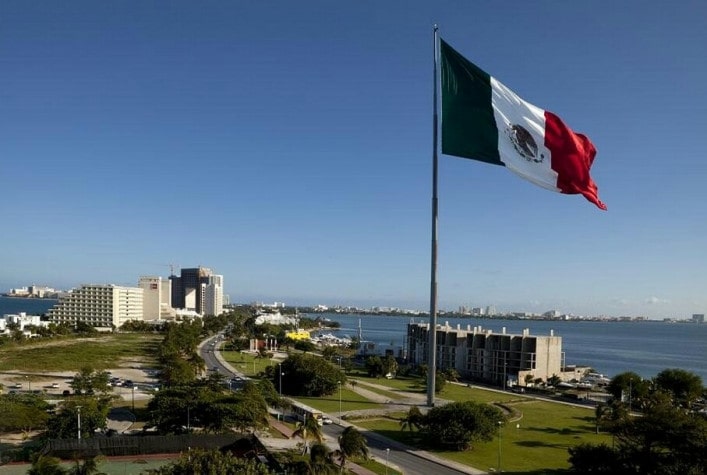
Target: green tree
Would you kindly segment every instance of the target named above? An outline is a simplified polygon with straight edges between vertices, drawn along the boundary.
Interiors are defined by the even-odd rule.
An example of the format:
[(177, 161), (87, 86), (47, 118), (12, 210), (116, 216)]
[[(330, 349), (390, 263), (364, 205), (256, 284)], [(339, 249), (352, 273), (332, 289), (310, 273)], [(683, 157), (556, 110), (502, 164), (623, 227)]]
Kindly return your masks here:
[(552, 376), (548, 378), (547, 382), (549, 386), (556, 387), (562, 382), (561, 378), (555, 374), (552, 375)]
[(66, 472), (60, 465), (61, 460), (54, 457), (39, 455), (33, 462), (31, 468), (27, 471), (27, 475), (66, 475)]
[(420, 429), (424, 420), (424, 416), (421, 412), (418, 406), (412, 406), (408, 411), (405, 417), (400, 420), (401, 431), (409, 430), (411, 431)]
[(211, 450), (193, 449), (183, 453), (177, 461), (157, 469), (152, 469), (147, 472), (151, 475), (228, 475), (268, 475), (271, 473), (265, 465), (261, 464), (254, 460), (249, 460), (238, 458), (230, 452), (222, 452), (218, 450)]
[(150, 425), (157, 427), (158, 432), (162, 434), (172, 434), (184, 432), (184, 428), (188, 428), (201, 425), (197, 408), (197, 402), (199, 399), (198, 390), (191, 386), (171, 386), (159, 391), (148, 404), (147, 409), (149, 413)]
[(281, 407), (281, 399), (278, 392), (273, 383), (270, 379), (262, 379), (258, 381), (257, 385), (259, 392), (265, 400), (268, 405), (274, 407)]
[(498, 422), (504, 419), (503, 415), (499, 409), (485, 404), (476, 403), (471, 401), (456, 402), (433, 408), (424, 416), (422, 432), (426, 435), (428, 442), (433, 446), (461, 451), (471, 448), (473, 442), (480, 441), (491, 441), (499, 429)]
[(323, 441), (323, 435), (322, 430), (317, 420), (311, 417), (307, 417), (304, 421), (298, 423), (294, 432), (293, 433), (293, 437), (300, 437), (304, 440), (305, 448), (305, 453), (307, 449), (309, 437), (320, 443)]
[(644, 401), (648, 396), (650, 392), (650, 382), (642, 378), (636, 372), (625, 372), (619, 374), (612, 378), (606, 390), (616, 399), (627, 402), (634, 408), (641, 407)]
[(110, 375), (105, 371), (95, 370), (89, 366), (85, 366), (77, 373), (75, 375), (69, 385), (78, 394), (86, 393), (90, 394), (95, 393), (106, 394), (111, 391), (109, 384)]
[(460, 376), (458, 372), (455, 368), (449, 368), (445, 369), (443, 373), (447, 381), (456, 382), (459, 380)]
[(47, 412), (50, 405), (39, 396), (32, 394), (12, 394), (0, 397), (0, 432), (21, 431), (27, 434), (32, 431), (37, 429), (41, 429), (45, 427), (49, 416)]
[(293, 346), (297, 350), (304, 352), (304, 353), (313, 352), (315, 351), (317, 347), (311, 341), (303, 340), (297, 340), (298, 341), (295, 341)]
[(74, 466), (68, 471), (68, 475), (89, 475), (98, 474), (99, 469), (98, 468), (99, 464), (102, 460), (102, 458), (94, 457), (90, 457), (83, 459), (78, 459), (74, 460)]
[(704, 389), (701, 377), (691, 372), (680, 369), (667, 369), (662, 371), (655, 377), (654, 382), (656, 389), (670, 394), (675, 403), (685, 408), (689, 408), (694, 401), (700, 398)]
[(612, 448), (605, 444), (596, 445), (584, 443), (568, 449), (569, 453), (569, 461), (572, 473), (587, 474), (616, 474), (623, 473), (619, 465), (616, 452)]
[(595, 420), (596, 434), (599, 434), (601, 427), (605, 424), (607, 419), (611, 413), (611, 409), (610, 406), (604, 403), (598, 403), (595, 409)]
[(386, 355), (382, 362), (382, 373), (386, 375), (390, 374), (395, 375), (398, 370), (398, 364), (394, 356), (390, 355)]
[(362, 434), (353, 426), (347, 426), (338, 438), (339, 448), (335, 453), (335, 457), (339, 459), (340, 468), (343, 471), (348, 460), (354, 458), (361, 458), (364, 460), (368, 459), (369, 452), (366, 440)]
[(366, 371), (369, 377), (379, 377), (384, 374), (383, 369), (383, 363), (380, 357), (376, 355), (370, 356), (365, 360), (365, 365)]
[(321, 350), (322, 357), (329, 361), (331, 361), (333, 357), (337, 354), (337, 349), (333, 346), (326, 346)]
[[(339, 381), (345, 383), (347, 379), (343, 372), (320, 357), (306, 354), (293, 354), (283, 361), (281, 367), (283, 373), (282, 378), (282, 394), (319, 397), (332, 394), (338, 390)], [(275, 370), (272, 377), (275, 385), (279, 384), (279, 376)]]
[(314, 475), (324, 475), (335, 474), (339, 471), (332, 459), (332, 453), (330, 453), (328, 447), (321, 443), (314, 443), (310, 449), (310, 455), (308, 464), (310, 473)]
[(435, 393), (441, 393), (446, 386), (447, 382), (446, 374), (440, 371), (437, 371), (436, 375), (435, 386)]
[(657, 397), (649, 400), (641, 416), (626, 415), (616, 419), (609, 427), (616, 444), (615, 448), (585, 444), (570, 451), (570, 461), (573, 471), (579, 473), (637, 473), (649, 475), (675, 474), (686, 475), (701, 475), (707, 472), (707, 419), (698, 414), (684, 410), (671, 404), (668, 398)]
[(78, 423), (80, 411), (81, 430), (81, 434), (83, 438), (91, 437), (96, 431), (103, 430), (107, 427), (107, 416), (110, 408), (109, 399), (100, 399), (88, 396), (83, 397), (75, 397), (65, 401), (59, 410), (49, 418), (47, 425), (47, 436), (51, 438), (64, 439), (71, 439), (76, 437), (79, 429)]

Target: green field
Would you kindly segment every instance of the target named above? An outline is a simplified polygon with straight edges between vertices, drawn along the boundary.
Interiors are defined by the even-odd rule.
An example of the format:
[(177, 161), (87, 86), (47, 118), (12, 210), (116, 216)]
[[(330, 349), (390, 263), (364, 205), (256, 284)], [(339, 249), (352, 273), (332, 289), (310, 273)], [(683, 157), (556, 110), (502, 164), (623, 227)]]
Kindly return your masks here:
[(253, 354), (234, 351), (221, 351), (222, 358), (240, 372), (249, 377), (256, 377), (269, 366), (277, 365), (277, 360), (273, 360), (266, 358), (255, 357)]
[[(385, 405), (376, 403), (369, 400), (355, 392), (348, 389), (342, 389), (341, 394), (341, 407), (343, 412), (370, 409), (380, 409), (385, 408)], [(325, 413), (339, 413), (339, 390), (333, 394), (328, 396), (318, 397), (296, 397), (295, 399), (309, 406), (320, 410)]]
[[(479, 443), (468, 452), (432, 451), (438, 455), (483, 470), (497, 469), (500, 455), (501, 468), (507, 473), (544, 473), (569, 468), (567, 448), (586, 442), (611, 444), (611, 437), (605, 434), (596, 435), (593, 408), (580, 407), (535, 399), (518, 395), (457, 385), (448, 384), (438, 397), (456, 401), (471, 400), (488, 403), (501, 402), (513, 410), (512, 419), (504, 425), (498, 438), (490, 442)], [(426, 449), (417, 435), (409, 432), (402, 432), (398, 421), (385, 418), (356, 421), (358, 425), (404, 443)], [(421, 388), (412, 380), (386, 380), (358, 378), (362, 381), (368, 381), (394, 388), (420, 392)]]
[(154, 364), (157, 347), (162, 338), (160, 335), (126, 334), (120, 333), (88, 338), (76, 338), (54, 339), (50, 341), (41, 340), (19, 344), (8, 344), (0, 347), (0, 371), (15, 370), (20, 368), (24, 371), (32, 372), (53, 371), (77, 371), (86, 366), (101, 370), (137, 363), (143, 364)]

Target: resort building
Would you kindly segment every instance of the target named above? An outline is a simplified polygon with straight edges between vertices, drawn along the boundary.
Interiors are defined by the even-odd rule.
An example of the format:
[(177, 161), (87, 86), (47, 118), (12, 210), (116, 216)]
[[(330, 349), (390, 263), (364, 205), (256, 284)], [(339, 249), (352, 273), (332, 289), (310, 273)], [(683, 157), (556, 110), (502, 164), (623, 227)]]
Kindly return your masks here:
[(172, 313), (171, 302), (171, 287), (172, 281), (158, 276), (142, 276), (139, 280), (138, 287), (143, 290), (143, 319), (147, 321), (152, 320), (159, 320), (171, 317)]
[[(501, 333), (494, 333), (490, 330), (469, 326), (464, 331), (459, 324), (455, 329), (446, 324), (437, 326), (437, 335), (436, 362), (439, 370), (454, 368), (464, 379), (482, 381), (506, 387), (518, 384), (525, 385), (526, 375), (531, 375), (533, 380), (539, 378), (545, 381), (554, 375), (563, 378), (570, 376), (562, 373), (564, 356), (562, 352), (562, 339), (551, 332), (550, 336), (534, 336), (526, 329), (520, 334), (507, 334), (504, 327)], [(428, 364), (429, 333), (429, 324), (411, 323), (407, 327), (408, 357), (412, 364)]]
[(50, 321), (58, 324), (65, 323), (74, 325), (81, 321), (99, 329), (118, 328), (130, 320), (143, 320), (143, 289), (134, 287), (123, 287), (109, 284), (107, 285), (83, 285), (60, 299), (59, 303), (49, 310), (48, 317)]
[(173, 308), (192, 310), (202, 315), (219, 315), (223, 310), (223, 276), (214, 274), (211, 269), (203, 267), (181, 269), (179, 278), (174, 275), (170, 276), (172, 297), (171, 299)]

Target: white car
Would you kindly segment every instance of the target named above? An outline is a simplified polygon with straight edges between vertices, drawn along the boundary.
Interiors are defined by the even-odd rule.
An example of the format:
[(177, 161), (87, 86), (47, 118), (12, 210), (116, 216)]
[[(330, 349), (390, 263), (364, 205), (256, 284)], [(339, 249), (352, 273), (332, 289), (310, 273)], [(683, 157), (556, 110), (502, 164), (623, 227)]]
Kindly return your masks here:
[(333, 420), (331, 418), (327, 417), (323, 417), (322, 422), (324, 425), (328, 425), (333, 424)]

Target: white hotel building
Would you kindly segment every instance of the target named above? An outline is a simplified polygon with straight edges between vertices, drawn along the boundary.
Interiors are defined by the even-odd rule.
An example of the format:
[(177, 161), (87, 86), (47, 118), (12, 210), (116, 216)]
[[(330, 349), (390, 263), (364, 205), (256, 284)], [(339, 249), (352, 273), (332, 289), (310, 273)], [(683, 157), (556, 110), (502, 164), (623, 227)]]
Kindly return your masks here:
[(123, 287), (110, 284), (104, 285), (89, 284), (73, 290), (67, 295), (61, 298), (58, 304), (47, 312), (50, 321), (58, 324), (63, 323), (74, 325), (80, 321), (99, 329), (118, 328), (130, 320), (143, 320), (143, 289), (135, 287)]

